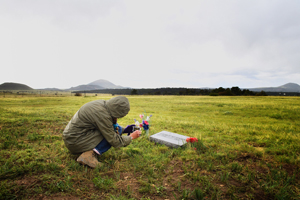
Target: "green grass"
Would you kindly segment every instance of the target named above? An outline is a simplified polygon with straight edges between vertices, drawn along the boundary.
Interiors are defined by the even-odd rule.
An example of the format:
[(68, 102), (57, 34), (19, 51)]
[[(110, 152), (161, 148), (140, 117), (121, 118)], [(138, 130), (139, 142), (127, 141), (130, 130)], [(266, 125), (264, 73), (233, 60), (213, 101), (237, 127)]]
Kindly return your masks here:
[(165, 146), (150, 142), (145, 135), (134, 141), (128, 146), (120, 149), (111, 149), (98, 159), (105, 164), (102, 168), (91, 169), (76, 162), (77, 156), (69, 153), (62, 140), (62, 132), (73, 115), (83, 104), (96, 99), (110, 99), (112, 96), (97, 96), (77, 97), (71, 96), (43, 97), (25, 96), (0, 97), (0, 199), (36, 199), (40, 198), (55, 199), (197, 199), (300, 199), (300, 99), (296, 97), (223, 97), (201, 96), (128, 96), (131, 106), (131, 110), (128, 115), (117, 122), (122, 125), (132, 124), (134, 118), (145, 112), (152, 114), (150, 135), (164, 130), (198, 138), (199, 142), (179, 149), (172, 149)]

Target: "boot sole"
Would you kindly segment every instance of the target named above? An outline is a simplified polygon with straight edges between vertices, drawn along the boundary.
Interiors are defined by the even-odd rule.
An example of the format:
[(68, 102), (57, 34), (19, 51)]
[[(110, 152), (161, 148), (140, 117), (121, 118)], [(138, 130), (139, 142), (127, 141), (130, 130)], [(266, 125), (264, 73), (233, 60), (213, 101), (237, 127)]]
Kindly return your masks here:
[(89, 164), (85, 162), (84, 163), (84, 159), (79, 159), (78, 157), (77, 162), (78, 162), (83, 165), (86, 165), (94, 169), (96, 166), (91, 164)]
[(86, 165), (94, 169), (98, 166), (99, 167), (101, 167), (103, 164), (101, 162), (97, 162), (99, 163), (95, 165), (93, 164), (89, 164), (83, 161), (85, 160), (81, 158), (79, 158), (78, 157), (77, 162), (83, 165)]

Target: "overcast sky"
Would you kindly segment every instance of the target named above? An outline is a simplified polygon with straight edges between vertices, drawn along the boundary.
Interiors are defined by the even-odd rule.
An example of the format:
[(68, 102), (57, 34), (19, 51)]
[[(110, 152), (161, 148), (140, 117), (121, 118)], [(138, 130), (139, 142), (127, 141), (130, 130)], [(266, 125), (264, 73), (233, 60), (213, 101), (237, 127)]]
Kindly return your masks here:
[(1, 73), (0, 84), (7, 82), (23, 83), (35, 89), (50, 87), (56, 87), (62, 89), (89, 83), (99, 79), (104, 79), (118, 85), (136, 88), (175, 87), (227, 87), (238, 86), (242, 88), (279, 86), (289, 82), (300, 84), (300, 0), (235, 0), (210, 0), (202, 1), (150, 0), (152, 1), (132, 0), (122, 1), (112, 0), (0, 0), (0, 61)]

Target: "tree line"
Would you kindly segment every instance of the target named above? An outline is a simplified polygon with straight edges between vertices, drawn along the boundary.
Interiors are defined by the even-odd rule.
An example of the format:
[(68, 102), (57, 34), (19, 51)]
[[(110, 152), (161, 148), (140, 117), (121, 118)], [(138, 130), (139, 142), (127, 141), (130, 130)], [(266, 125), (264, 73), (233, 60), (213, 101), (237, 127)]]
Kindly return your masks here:
[(212, 96), (267, 96), (267, 93), (265, 91), (257, 92), (250, 91), (249, 89), (244, 89), (242, 90), (238, 87), (226, 88), (220, 87), (216, 89), (213, 89), (210, 94)]
[(116, 95), (114, 94), (121, 95), (201, 95), (222, 96), (267, 96), (267, 93), (263, 91), (259, 92), (254, 92), (247, 89), (242, 90), (238, 87), (226, 88), (221, 87), (214, 89), (189, 88), (172, 88), (166, 87), (166, 88), (144, 89), (145, 88), (139, 89), (104, 89), (98, 90), (78, 91), (74, 91), (74, 93), (100, 93), (109, 94)]

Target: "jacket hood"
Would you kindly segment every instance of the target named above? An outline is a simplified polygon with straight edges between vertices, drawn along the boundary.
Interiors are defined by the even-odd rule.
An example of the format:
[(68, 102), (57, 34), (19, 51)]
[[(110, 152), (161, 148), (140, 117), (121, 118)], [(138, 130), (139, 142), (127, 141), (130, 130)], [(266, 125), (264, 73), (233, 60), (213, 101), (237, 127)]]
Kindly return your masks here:
[(129, 102), (127, 98), (123, 96), (118, 96), (106, 101), (106, 104), (109, 111), (112, 117), (117, 118), (121, 118), (127, 115), (130, 110), (130, 106)]

